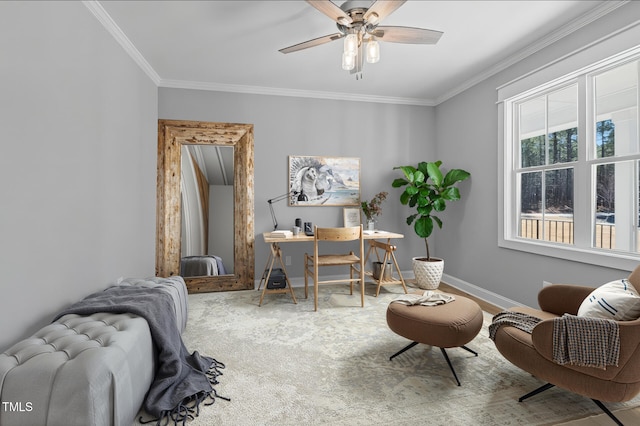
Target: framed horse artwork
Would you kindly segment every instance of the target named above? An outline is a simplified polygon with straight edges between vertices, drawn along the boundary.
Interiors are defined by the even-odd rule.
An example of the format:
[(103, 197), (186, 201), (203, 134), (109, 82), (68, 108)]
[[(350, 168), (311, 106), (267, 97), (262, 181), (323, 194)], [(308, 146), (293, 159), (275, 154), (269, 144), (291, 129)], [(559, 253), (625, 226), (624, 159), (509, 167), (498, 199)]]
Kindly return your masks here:
[(296, 156), (289, 156), (289, 206), (359, 206), (360, 196), (360, 159), (353, 157)]

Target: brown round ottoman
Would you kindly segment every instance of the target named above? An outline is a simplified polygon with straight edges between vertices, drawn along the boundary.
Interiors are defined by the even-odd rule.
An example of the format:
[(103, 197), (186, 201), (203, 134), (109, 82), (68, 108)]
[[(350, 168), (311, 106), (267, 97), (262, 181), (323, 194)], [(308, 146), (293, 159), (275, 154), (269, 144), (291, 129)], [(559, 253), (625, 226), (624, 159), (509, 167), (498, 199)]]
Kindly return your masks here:
[(483, 322), (483, 315), (480, 306), (474, 301), (463, 296), (455, 295), (455, 300), (445, 304), (434, 306), (426, 306), (416, 305), (410, 306), (399, 303), (390, 303), (386, 313), (388, 327), (397, 334), (413, 341), (414, 342), (390, 357), (390, 360), (416, 345), (420, 343), (439, 347), (447, 362), (459, 386), (459, 381), (447, 354), (444, 348), (460, 347), (476, 355), (478, 354), (464, 345), (474, 339), (481, 329)]

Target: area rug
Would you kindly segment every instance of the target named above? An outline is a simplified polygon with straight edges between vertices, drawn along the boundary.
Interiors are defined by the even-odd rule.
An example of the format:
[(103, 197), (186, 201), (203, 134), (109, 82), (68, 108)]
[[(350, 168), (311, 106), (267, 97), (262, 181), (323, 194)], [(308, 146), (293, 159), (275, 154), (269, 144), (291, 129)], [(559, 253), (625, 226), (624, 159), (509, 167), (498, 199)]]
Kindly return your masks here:
[[(319, 311), (313, 312), (313, 298), (304, 299), (304, 289), (296, 288), (297, 305), (288, 294), (267, 294), (262, 305), (258, 307), (261, 292), (256, 290), (189, 295), (189, 321), (183, 337), (187, 348), (214, 357), (227, 365), (216, 391), (231, 401), (218, 400), (211, 406), (203, 407), (191, 425), (378, 425), (550, 425), (600, 414), (598, 407), (588, 399), (555, 387), (520, 404), (517, 399), (543, 383), (503, 359), (489, 338), (487, 328), (492, 316), (486, 312), (482, 331), (467, 346), (480, 354), (476, 357), (465, 350), (453, 348), (447, 351), (462, 384), (457, 385), (439, 349), (424, 345), (417, 346), (390, 361), (389, 357), (411, 342), (389, 330), (386, 323), (386, 308), (393, 299), (403, 293), (400, 286), (387, 287), (375, 298), (375, 286), (368, 286), (364, 309), (360, 305), (360, 295), (349, 295), (347, 285), (320, 286)], [(640, 405), (640, 398), (624, 404), (609, 404), (609, 409), (616, 410)]]
[[(566, 426), (610, 426), (615, 424), (610, 417), (605, 414), (598, 414), (600, 415), (590, 416), (586, 418), (562, 423), (559, 425)], [(614, 415), (625, 425), (631, 426), (640, 424), (640, 407), (639, 407), (622, 410), (614, 411)]]

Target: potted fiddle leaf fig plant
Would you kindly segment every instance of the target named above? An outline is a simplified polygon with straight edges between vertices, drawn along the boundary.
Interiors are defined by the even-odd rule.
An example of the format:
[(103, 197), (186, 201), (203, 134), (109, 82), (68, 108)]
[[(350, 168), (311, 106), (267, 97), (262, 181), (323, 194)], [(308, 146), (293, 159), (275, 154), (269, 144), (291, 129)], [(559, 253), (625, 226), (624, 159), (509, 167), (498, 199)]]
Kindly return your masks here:
[(434, 229), (434, 224), (442, 228), (442, 220), (434, 214), (445, 210), (448, 202), (460, 199), (460, 192), (456, 185), (460, 182), (470, 177), (470, 173), (461, 169), (451, 169), (445, 175), (440, 169), (441, 161), (434, 162), (421, 162), (416, 166), (398, 166), (393, 169), (400, 169), (405, 177), (393, 179), (392, 188), (405, 188), (400, 196), (400, 203), (416, 210), (406, 220), (407, 225), (412, 225), (416, 235), (424, 239), (426, 248), (426, 257), (413, 257), (413, 267), (418, 287), (426, 289), (434, 289), (438, 287), (443, 273), (444, 263), (443, 259), (432, 257), (429, 248), (428, 240)]

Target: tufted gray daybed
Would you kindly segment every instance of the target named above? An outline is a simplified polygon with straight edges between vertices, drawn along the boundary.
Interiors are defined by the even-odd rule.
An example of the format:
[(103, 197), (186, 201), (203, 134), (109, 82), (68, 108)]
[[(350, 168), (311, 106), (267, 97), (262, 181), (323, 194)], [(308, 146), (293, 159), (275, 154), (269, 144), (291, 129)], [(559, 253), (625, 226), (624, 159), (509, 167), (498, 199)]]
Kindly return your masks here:
[[(4, 403), (0, 413), (0, 426), (66, 425), (131, 425), (142, 404), (156, 373), (157, 363), (156, 353), (147, 321), (141, 317), (128, 313), (110, 313), (101, 312), (88, 315), (67, 314), (40, 330), (31, 337), (16, 344), (0, 356), (0, 400)], [(121, 286), (156, 287), (171, 295), (175, 312), (176, 324), (181, 334), (186, 326), (188, 313), (186, 285), (181, 277), (165, 278), (127, 279), (117, 284)]]

